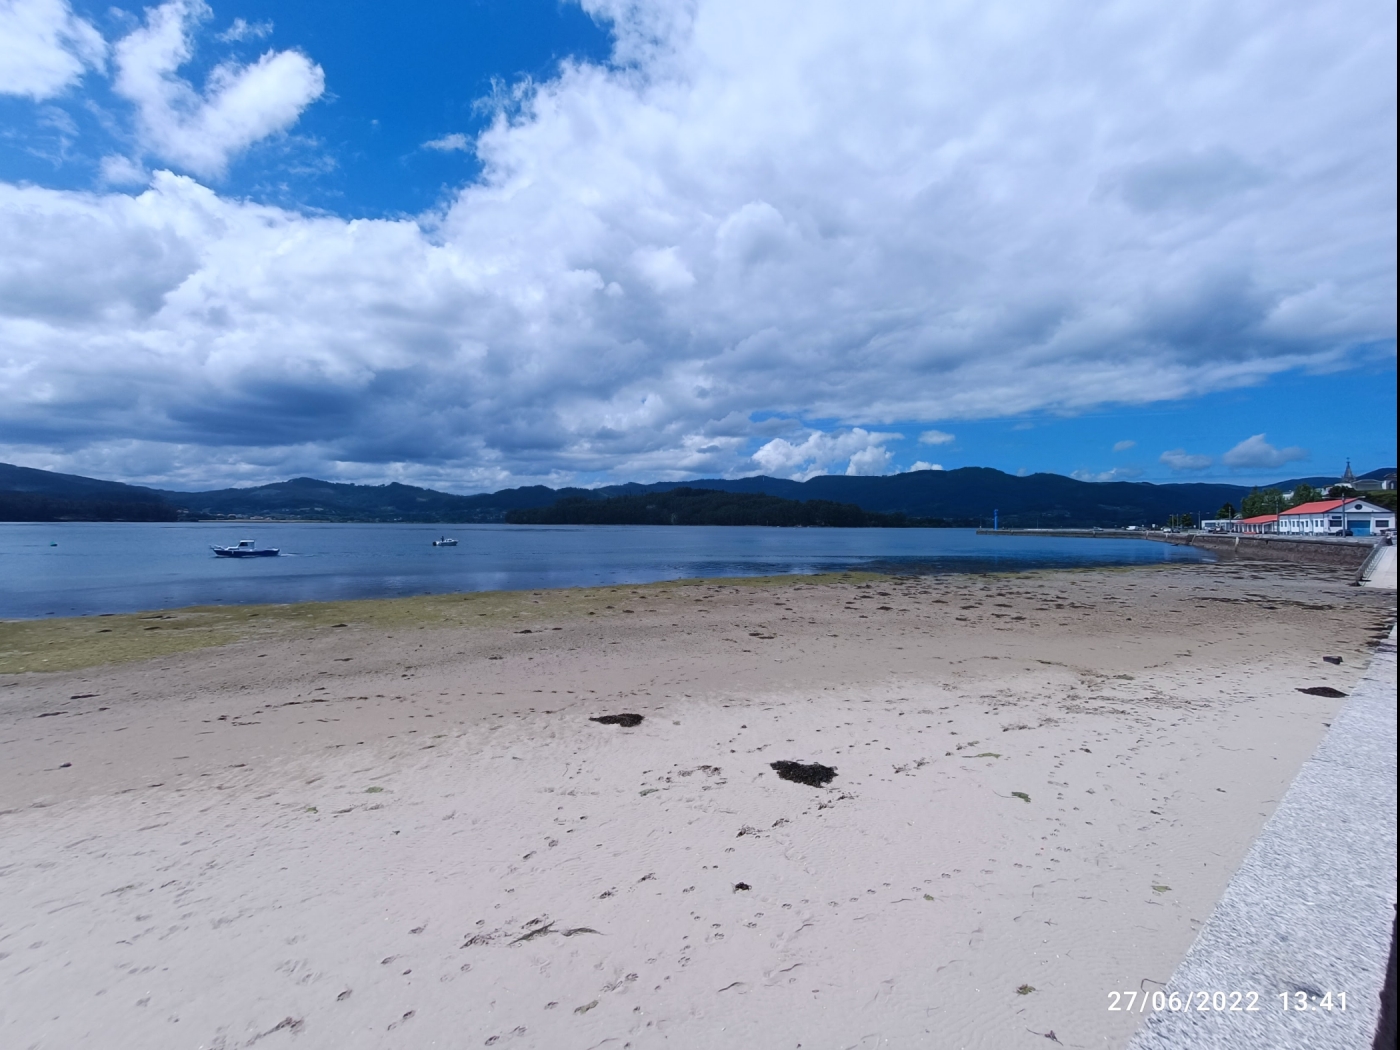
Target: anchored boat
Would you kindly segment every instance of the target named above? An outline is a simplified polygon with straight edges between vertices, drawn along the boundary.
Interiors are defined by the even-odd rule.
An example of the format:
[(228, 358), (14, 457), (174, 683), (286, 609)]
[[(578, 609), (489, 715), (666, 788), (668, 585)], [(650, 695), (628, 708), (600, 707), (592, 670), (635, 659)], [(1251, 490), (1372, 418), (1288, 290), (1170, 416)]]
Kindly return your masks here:
[(454, 547), (458, 545), (458, 540), (454, 538), (444, 537), (435, 540), (431, 542), (434, 547)]
[(267, 557), (279, 555), (279, 548), (256, 548), (253, 539), (240, 540), (236, 546), (222, 546), (212, 545), (211, 548), (216, 556), (223, 557), (243, 558), (248, 557)]

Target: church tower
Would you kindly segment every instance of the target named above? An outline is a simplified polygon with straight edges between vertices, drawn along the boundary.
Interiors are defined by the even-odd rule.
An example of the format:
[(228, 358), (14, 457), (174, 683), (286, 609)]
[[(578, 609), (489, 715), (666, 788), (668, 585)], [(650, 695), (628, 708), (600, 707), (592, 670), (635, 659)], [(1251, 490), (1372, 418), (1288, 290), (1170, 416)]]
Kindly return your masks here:
[(1340, 480), (1340, 484), (1350, 487), (1354, 487), (1356, 480), (1348, 457), (1344, 474)]

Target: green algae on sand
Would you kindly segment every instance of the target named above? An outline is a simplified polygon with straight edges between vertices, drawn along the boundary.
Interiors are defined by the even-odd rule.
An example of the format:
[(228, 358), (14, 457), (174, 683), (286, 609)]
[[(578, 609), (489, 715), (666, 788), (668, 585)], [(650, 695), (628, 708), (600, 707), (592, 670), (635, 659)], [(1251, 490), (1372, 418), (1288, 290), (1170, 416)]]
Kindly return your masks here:
[(664, 601), (691, 587), (773, 588), (862, 583), (885, 578), (877, 573), (852, 572), (827, 574), (695, 579), (647, 584), (553, 590), (472, 592), (397, 598), (267, 605), (200, 606), (124, 614), (0, 622), (0, 674), (64, 671), (164, 657), (193, 650), (323, 630), (346, 629), (495, 627), (515, 623), (566, 620), (588, 615), (604, 616), (638, 611), (620, 608), (620, 600)]

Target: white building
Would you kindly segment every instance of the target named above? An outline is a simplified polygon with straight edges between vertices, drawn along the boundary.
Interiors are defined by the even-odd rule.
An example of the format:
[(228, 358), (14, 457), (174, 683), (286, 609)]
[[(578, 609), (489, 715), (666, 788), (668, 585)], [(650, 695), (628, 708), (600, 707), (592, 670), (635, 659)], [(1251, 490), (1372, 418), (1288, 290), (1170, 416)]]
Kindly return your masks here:
[(1394, 531), (1396, 514), (1388, 509), (1359, 498), (1326, 500), (1306, 503), (1279, 513), (1277, 531), (1283, 535), (1343, 535), (1364, 536)]

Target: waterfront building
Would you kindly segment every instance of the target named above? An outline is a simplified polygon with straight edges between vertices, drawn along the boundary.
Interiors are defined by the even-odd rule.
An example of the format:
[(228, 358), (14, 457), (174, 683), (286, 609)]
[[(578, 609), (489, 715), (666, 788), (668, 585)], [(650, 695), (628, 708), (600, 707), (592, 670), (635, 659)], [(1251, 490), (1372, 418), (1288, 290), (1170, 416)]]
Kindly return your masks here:
[(1316, 501), (1303, 504), (1284, 511), (1277, 517), (1276, 531), (1285, 535), (1342, 535), (1365, 536), (1394, 531), (1395, 512), (1359, 498)]
[(1266, 514), (1243, 519), (1237, 518), (1228, 522), (1229, 531), (1236, 533), (1249, 534), (1270, 534), (1278, 532), (1279, 514)]

